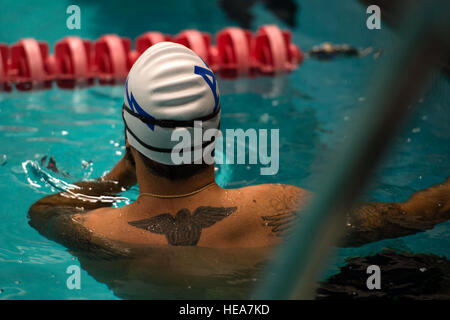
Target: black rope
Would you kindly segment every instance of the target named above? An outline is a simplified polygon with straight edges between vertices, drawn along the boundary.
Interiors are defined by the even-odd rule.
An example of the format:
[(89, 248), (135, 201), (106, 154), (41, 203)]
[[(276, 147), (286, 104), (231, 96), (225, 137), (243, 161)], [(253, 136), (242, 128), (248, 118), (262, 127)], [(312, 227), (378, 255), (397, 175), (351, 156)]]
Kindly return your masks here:
[(187, 127), (194, 127), (194, 121), (207, 121), (215, 117), (220, 111), (220, 103), (216, 110), (212, 113), (208, 115), (191, 120), (176, 120), (156, 119), (147, 117), (135, 112), (129, 108), (124, 103), (123, 108), (126, 112), (142, 121), (147, 124), (155, 125), (166, 128)]
[[(122, 113), (122, 117), (124, 122), (125, 128), (125, 130), (133, 136), (138, 142), (139, 143), (146, 148), (153, 151), (165, 153), (171, 153), (173, 152), (173, 148), (169, 149), (152, 146), (146, 143), (139, 138), (137, 136), (128, 126), (124, 116), (124, 113)], [(213, 136), (211, 140), (203, 143), (202, 148), (206, 147), (215, 141), (215, 137)], [(191, 152), (194, 152), (195, 148), (195, 146), (191, 146), (190, 149)], [(181, 151), (185, 151), (185, 148), (182, 148)]]

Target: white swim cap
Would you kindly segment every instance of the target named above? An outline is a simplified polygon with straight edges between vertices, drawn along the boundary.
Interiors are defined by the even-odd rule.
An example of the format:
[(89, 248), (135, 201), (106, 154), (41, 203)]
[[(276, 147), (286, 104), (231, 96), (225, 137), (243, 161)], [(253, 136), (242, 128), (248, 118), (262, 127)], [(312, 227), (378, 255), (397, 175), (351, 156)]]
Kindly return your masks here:
[[(202, 121), (202, 130), (219, 127), (220, 116), (219, 90), (214, 74), (206, 63), (193, 51), (182, 45), (170, 42), (160, 42), (147, 49), (137, 60), (132, 67), (126, 80), (124, 96), (123, 117), (129, 144), (145, 156), (157, 162), (169, 165), (174, 165), (171, 156), (172, 148), (177, 145), (180, 141), (171, 141), (171, 136), (174, 131), (188, 129), (194, 142), (194, 121)], [(203, 147), (204, 151), (214, 148), (214, 141), (204, 143), (201, 141), (192, 143), (192, 151)], [(199, 154), (197, 151), (191, 154)], [(192, 161), (198, 160), (192, 157)]]

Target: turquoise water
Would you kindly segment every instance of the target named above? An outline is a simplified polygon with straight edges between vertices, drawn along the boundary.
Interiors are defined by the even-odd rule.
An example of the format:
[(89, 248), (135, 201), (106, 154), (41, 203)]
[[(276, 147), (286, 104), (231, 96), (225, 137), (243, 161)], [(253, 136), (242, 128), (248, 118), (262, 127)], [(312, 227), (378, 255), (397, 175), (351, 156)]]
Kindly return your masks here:
[[(41, 180), (42, 172), (34, 170), (42, 157), (52, 155), (56, 160), (58, 167), (69, 175), (57, 175), (45, 168), (41, 170), (63, 181), (70, 182), (98, 177), (111, 168), (124, 152), (123, 129), (120, 113), (123, 97), (122, 86), (108, 87), (95, 87), (67, 92), (56, 88), (47, 91), (0, 93), (0, 272), (0, 299), (117, 299), (109, 288), (82, 269), (82, 290), (67, 290), (65, 269), (70, 265), (80, 263), (64, 247), (46, 239), (27, 224), (27, 210), (32, 203), (57, 189)], [(218, 166), (218, 182), (225, 187), (238, 187), (252, 184), (278, 182), (293, 184), (314, 190), (319, 189), (314, 183), (341, 143), (346, 143), (341, 131), (353, 118), (364, 99), (364, 88), (370, 84), (370, 75), (379, 62), (368, 55), (364, 58), (347, 58), (324, 62), (307, 59), (301, 67), (286, 77), (247, 79), (219, 82), (223, 109), (222, 128), (280, 128), (280, 170), (276, 176), (260, 176), (258, 166)], [(12, 43), (23, 37), (32, 37), (52, 43), (69, 34), (94, 39), (105, 33), (116, 33), (133, 38), (145, 31), (154, 30), (175, 34), (184, 29), (195, 28), (213, 33), (233, 23), (212, 0), (191, 2), (175, 1), (142, 4), (136, 1), (118, 2), (101, 1), (94, 5), (84, 1), (79, 3), (82, 14), (82, 30), (68, 31), (65, 26), (65, 9), (71, 3), (63, 1), (16, 1), (7, 4), (8, 10), (0, 11), (0, 42)], [(442, 181), (450, 175), (450, 146), (449, 79), (436, 74), (429, 92), (425, 95), (411, 118), (402, 129), (385, 161), (380, 165), (365, 196), (368, 201), (404, 201), (415, 191)], [(293, 41), (305, 50), (323, 42), (348, 43), (357, 47), (383, 48), (394, 35), (385, 25), (379, 32), (365, 29), (365, 9), (355, 1), (321, 1), (299, 2), (301, 8), (296, 18), (298, 25), (293, 31)], [(381, 241), (358, 248), (338, 249), (333, 266), (327, 274), (334, 272), (344, 257), (374, 253), (385, 247), (450, 256), (450, 223), (446, 222), (429, 231), (406, 237)], [(262, 5), (257, 4), (252, 10), (254, 18), (252, 28), (269, 23), (286, 26)], [(132, 200), (136, 195), (136, 188), (124, 194)]]

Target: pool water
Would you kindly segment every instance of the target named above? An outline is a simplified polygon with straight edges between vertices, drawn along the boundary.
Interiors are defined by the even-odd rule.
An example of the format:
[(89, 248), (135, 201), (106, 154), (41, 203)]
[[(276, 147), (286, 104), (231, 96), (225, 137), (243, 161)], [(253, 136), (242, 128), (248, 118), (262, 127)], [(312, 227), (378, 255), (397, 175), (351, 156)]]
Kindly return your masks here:
[[(81, 264), (66, 248), (42, 236), (28, 225), (27, 212), (30, 205), (40, 198), (58, 190), (61, 184), (99, 177), (107, 171), (120, 159), (124, 151), (123, 125), (121, 120), (122, 86), (107, 87), (95, 86), (90, 88), (68, 91), (55, 88), (46, 91), (1, 93), (0, 98), (0, 292), (0, 299), (115, 299), (120, 298), (106, 285), (82, 268), (82, 290), (68, 290), (66, 267)], [(334, 153), (345, 140), (341, 129), (351, 122), (365, 98), (365, 87), (370, 85), (370, 75), (379, 62), (370, 55), (363, 58), (341, 58), (327, 62), (307, 59), (299, 69), (284, 77), (231, 80), (219, 80), (223, 112), (221, 128), (268, 128), (280, 129), (280, 165), (278, 175), (261, 176), (257, 165), (217, 165), (217, 180), (220, 185), (232, 188), (254, 184), (280, 182), (317, 190), (316, 181)], [(235, 23), (226, 16), (215, 2), (204, 0), (191, 5), (183, 1), (165, 1), (164, 5), (153, 2), (143, 4), (128, 0), (126, 8), (121, 1), (90, 3), (81, 0), (82, 30), (65, 29), (65, 8), (71, 3), (62, 1), (45, 2), (17, 1), (8, 4), (9, 10), (0, 11), (0, 42), (12, 43), (21, 38), (31, 36), (51, 43), (70, 34), (94, 39), (105, 33), (116, 33), (133, 38), (145, 31), (154, 30), (175, 34), (184, 29), (194, 28), (213, 33)], [(449, 78), (436, 73), (429, 91), (424, 95), (412, 116), (402, 128), (389, 153), (374, 175), (364, 199), (372, 201), (404, 201), (414, 192), (445, 180), (450, 174), (450, 145)], [(382, 49), (396, 35), (386, 26), (374, 32), (365, 28), (365, 8), (356, 1), (321, 1), (298, 2), (300, 9), (296, 16), (297, 26), (293, 30), (293, 41), (305, 50), (323, 42), (346, 43), (363, 48), (371, 46)], [(410, 236), (382, 241), (355, 248), (339, 249), (324, 277), (334, 273), (345, 257), (371, 254), (388, 247), (416, 252), (450, 256), (450, 222), (445, 222), (428, 231)], [(283, 28), (287, 26), (258, 2), (253, 8), (252, 28), (274, 22)], [(53, 156), (62, 174), (57, 174), (39, 165), (44, 156)], [(177, 297), (184, 287), (167, 286), (164, 295)], [(132, 200), (136, 198), (137, 189), (133, 188), (122, 195)], [(239, 282), (239, 276), (231, 274), (229, 282)], [(150, 297), (161, 297), (156, 289), (150, 293)], [(221, 297), (215, 293), (209, 297)]]

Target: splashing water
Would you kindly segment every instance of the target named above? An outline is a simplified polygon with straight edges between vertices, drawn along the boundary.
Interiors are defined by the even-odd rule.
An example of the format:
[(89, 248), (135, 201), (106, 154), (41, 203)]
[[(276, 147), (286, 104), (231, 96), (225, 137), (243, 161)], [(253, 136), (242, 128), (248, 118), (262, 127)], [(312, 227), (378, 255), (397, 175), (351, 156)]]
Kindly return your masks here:
[(131, 199), (121, 196), (93, 196), (75, 192), (74, 190), (81, 189), (79, 186), (69, 183), (52, 175), (44, 170), (38, 163), (37, 161), (32, 160), (28, 160), (22, 163), (22, 167), (28, 182), (33, 188), (48, 188), (52, 192), (61, 192), (61, 196), (69, 198), (76, 199), (93, 203), (100, 202), (109, 203), (113, 203), (116, 208), (119, 203), (129, 204)]

